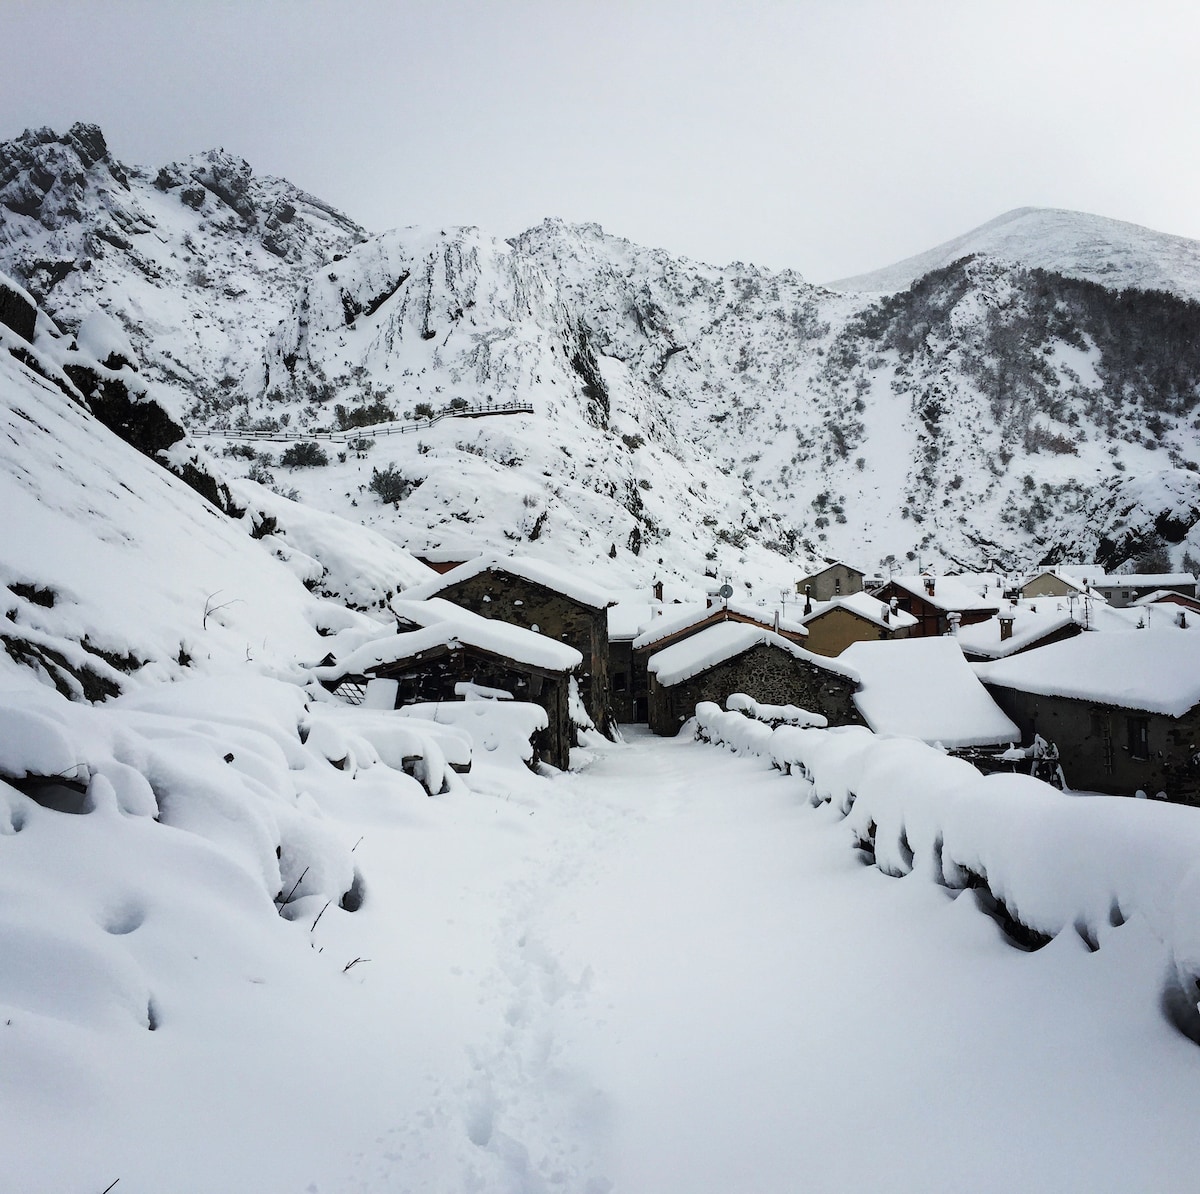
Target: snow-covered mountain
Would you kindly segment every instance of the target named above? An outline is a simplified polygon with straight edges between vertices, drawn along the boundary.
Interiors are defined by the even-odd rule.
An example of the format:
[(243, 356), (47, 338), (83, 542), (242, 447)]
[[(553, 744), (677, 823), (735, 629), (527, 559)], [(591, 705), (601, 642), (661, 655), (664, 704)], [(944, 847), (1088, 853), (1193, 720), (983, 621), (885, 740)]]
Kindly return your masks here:
[[(1112, 567), (1145, 554), (1180, 565), (1200, 551), (1200, 460), (1193, 423), (1200, 380), (1200, 245), (1079, 213), (1021, 211), (912, 261), (831, 291), (793, 274), (739, 264), (717, 268), (631, 244), (594, 226), (548, 221), (506, 242), (471, 228), (403, 229), (369, 237), (347, 217), (220, 150), (151, 172), (116, 163), (95, 127), (78, 125), (62, 137), (43, 129), (0, 145), (0, 263), (70, 332), (99, 307), (125, 327), (147, 378), (173, 393), (191, 429), (366, 430), (356, 446), (331, 445), (326, 466), (296, 467), (285, 447), (224, 443), (225, 467), (371, 528), (417, 552), (510, 547), (643, 580), (658, 572), (702, 580), (704, 572), (770, 590), (820, 558), (848, 557), (869, 568), (909, 562), (1018, 565), (1081, 556)], [(532, 405), (532, 413), (440, 421), (415, 434), (380, 436), (370, 429), (458, 405)]]
[(860, 293), (889, 293), (905, 289), (924, 276), (966, 256), (983, 256), (1013, 265), (1057, 272), (1069, 277), (1093, 281), (1114, 289), (1160, 290), (1194, 300), (1200, 300), (1200, 243), (1186, 238), (1156, 232), (1134, 224), (1105, 217), (1066, 210), (1025, 207), (1014, 210), (941, 245), (877, 271), (829, 283), (830, 289)]

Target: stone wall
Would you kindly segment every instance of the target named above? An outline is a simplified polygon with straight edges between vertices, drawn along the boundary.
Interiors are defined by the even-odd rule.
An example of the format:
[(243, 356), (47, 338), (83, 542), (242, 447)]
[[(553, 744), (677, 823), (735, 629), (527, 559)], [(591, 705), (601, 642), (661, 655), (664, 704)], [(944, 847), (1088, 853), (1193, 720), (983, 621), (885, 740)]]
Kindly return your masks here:
[[(1152, 797), (1162, 790), (1172, 802), (1200, 805), (1200, 776), (1191, 760), (1200, 748), (1200, 706), (1177, 718), (1069, 698), (1038, 695), (989, 684), (988, 690), (1001, 708), (1020, 727), (1023, 744), (1031, 743), (1034, 733), (1056, 746), (1067, 785), (1074, 789), (1129, 796), (1141, 789)], [(1134, 744), (1142, 741), (1144, 731), (1144, 750)]]
[(797, 658), (779, 648), (761, 642), (740, 655), (676, 685), (664, 688), (651, 674), (649, 706), (650, 728), (658, 735), (674, 735), (700, 701), (714, 701), (724, 708), (726, 699), (735, 692), (746, 693), (762, 704), (792, 704), (827, 717), (830, 725), (864, 724), (853, 701), (856, 682), (807, 660)]

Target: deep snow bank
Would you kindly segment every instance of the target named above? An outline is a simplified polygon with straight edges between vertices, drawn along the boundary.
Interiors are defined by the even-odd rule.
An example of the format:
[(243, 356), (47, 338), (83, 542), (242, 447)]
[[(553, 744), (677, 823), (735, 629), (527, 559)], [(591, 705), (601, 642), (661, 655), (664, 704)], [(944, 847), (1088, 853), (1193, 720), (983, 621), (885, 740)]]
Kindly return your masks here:
[(843, 812), (857, 843), (885, 873), (900, 876), (915, 872), (949, 888), (976, 888), (979, 901), (1023, 946), (1036, 948), (1066, 929), (1077, 932), (1092, 949), (1099, 948), (1109, 931), (1139, 916), (1163, 946), (1167, 971), (1163, 985), (1164, 1006), (1181, 1030), (1200, 1043), (1200, 818), (1193, 809), (1119, 797), (1071, 797), (1032, 777), (1008, 774), (984, 776), (972, 766), (913, 740), (879, 738), (859, 726), (827, 730), (785, 726), (775, 729), (707, 702), (696, 706), (696, 733), (702, 740), (769, 759), (780, 771), (804, 777), (814, 803), (828, 802)]

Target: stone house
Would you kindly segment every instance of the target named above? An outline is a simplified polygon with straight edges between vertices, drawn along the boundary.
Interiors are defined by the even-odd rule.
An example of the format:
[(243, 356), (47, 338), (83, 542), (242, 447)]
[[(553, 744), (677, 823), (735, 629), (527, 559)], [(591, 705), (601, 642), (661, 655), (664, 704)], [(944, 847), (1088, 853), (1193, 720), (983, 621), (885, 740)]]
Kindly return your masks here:
[(584, 657), (578, 676), (579, 692), (589, 715), (602, 733), (612, 736), (614, 721), (611, 705), (607, 608), (615, 602), (612, 595), (561, 569), (530, 558), (485, 556), (460, 564), (434, 580), (405, 591), (404, 597), (413, 601), (440, 597), (483, 617), (534, 631), (546, 638), (572, 647)]
[(736, 623), (771, 632), (800, 645), (806, 643), (807, 631), (800, 623), (776, 615), (764, 621), (764, 608), (714, 598), (703, 606), (682, 606), (668, 612), (660, 609), (627, 645), (619, 640), (613, 643), (614, 676), (622, 674), (617, 670), (618, 663), (628, 667), (628, 698), (624, 706), (630, 714), (628, 721), (645, 724), (649, 719), (650, 680), (647, 666), (649, 658), (656, 652), (719, 624)]
[(745, 693), (763, 705), (794, 705), (825, 717), (830, 725), (865, 724), (853, 700), (859, 679), (854, 670), (824, 657), (815, 656), (791, 640), (761, 627), (737, 621), (715, 623), (652, 654), (648, 660), (650, 729), (658, 735), (675, 735), (700, 701), (713, 701), (723, 706), (733, 693)]
[(992, 663), (977, 665), (977, 672), (997, 702), (1020, 728), (1023, 742), (1037, 734), (1058, 748), (1066, 781), (1071, 788), (1128, 796), (1139, 790), (1181, 803), (1200, 804), (1200, 773), (1196, 770), (1200, 747), (1200, 628), (1180, 629), (1171, 624), (1159, 629), (1091, 632)]
[(999, 602), (979, 596), (963, 583), (950, 577), (936, 577), (927, 573), (920, 576), (899, 576), (891, 578), (875, 596), (890, 604), (895, 600), (895, 607), (913, 616), (917, 623), (908, 630), (910, 638), (939, 636), (950, 633), (955, 620), (959, 626), (967, 626), (999, 614)]
[(842, 562), (838, 561), (819, 571), (796, 582), (796, 594), (808, 597), (814, 602), (824, 602), (862, 592), (864, 573)]
[(479, 617), (448, 602), (434, 599), (426, 602), (394, 601), (399, 623), (397, 632), (368, 642), (340, 660), (329, 660), (314, 671), (322, 685), (356, 703), (368, 683), (387, 679), (396, 685), (389, 702), (395, 708), (421, 702), (458, 701), (469, 690), (489, 690), (541, 706), (547, 712), (548, 726), (534, 743), (536, 757), (564, 770), (568, 766), (573, 734), (569, 705), (570, 679), (583, 662), (578, 650), (527, 630)]
[(814, 653), (827, 656), (838, 656), (851, 644), (863, 641), (883, 641), (907, 637), (916, 623), (915, 616), (861, 592), (847, 597), (835, 598), (803, 617), (802, 623), (809, 633), (804, 645)]

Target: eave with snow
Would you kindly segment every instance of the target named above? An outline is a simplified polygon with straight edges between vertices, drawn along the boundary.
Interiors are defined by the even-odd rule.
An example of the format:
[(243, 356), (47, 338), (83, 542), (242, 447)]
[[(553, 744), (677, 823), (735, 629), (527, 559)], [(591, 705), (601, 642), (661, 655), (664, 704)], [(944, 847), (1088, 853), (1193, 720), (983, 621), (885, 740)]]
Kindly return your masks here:
[(580, 694), (592, 720), (603, 733), (611, 733), (613, 724), (609, 675), (607, 609), (616, 602), (613, 594), (565, 569), (528, 557), (484, 554), (455, 567), (434, 580), (405, 591), (405, 597), (415, 600), (442, 597), (489, 620), (501, 621), (524, 628), (577, 649), (584, 659), (579, 675)]
[(763, 704), (797, 706), (826, 717), (831, 725), (861, 724), (862, 720), (852, 700), (860, 678), (852, 668), (810, 652), (793, 641), (764, 628), (739, 621), (722, 621), (704, 628), (655, 652), (648, 658), (650, 728), (657, 734), (675, 734), (700, 701), (715, 701), (722, 706), (733, 693), (742, 693)]
[(391, 681), (396, 685), (389, 702), (394, 708), (420, 701), (453, 701), (463, 685), (506, 692), (516, 699), (534, 702), (545, 709), (550, 724), (540, 745), (542, 759), (562, 769), (568, 767), (572, 733), (569, 703), (570, 680), (584, 659), (573, 647), (522, 628), (478, 616), (445, 600), (395, 600), (392, 605), (400, 628), (396, 633), (367, 641), (340, 659), (312, 670), (328, 690), (350, 692), (371, 681)]
[(650, 689), (647, 661), (652, 654), (711, 627), (725, 623), (737, 623), (773, 633), (797, 644), (803, 644), (807, 638), (807, 629), (799, 622), (784, 618), (777, 612), (768, 620), (764, 608), (715, 598), (704, 605), (692, 604), (654, 608), (632, 640), (610, 638), (610, 674), (612, 678), (614, 707), (620, 720), (639, 723), (648, 721)]
[(918, 621), (912, 614), (862, 592), (815, 605), (812, 612), (804, 616), (803, 624), (808, 631), (807, 648), (817, 654), (838, 656), (852, 643), (863, 641), (877, 641), (908, 637)]
[(994, 662), (975, 665), (978, 674), (1001, 707), (1017, 723), (1026, 742), (1036, 734), (1058, 747), (1066, 780), (1071, 787), (1123, 795), (1140, 790), (1185, 803), (1200, 803), (1200, 778), (1195, 760), (1200, 749), (1200, 627), (1181, 628), (1169, 621), (1146, 629), (1087, 633)]
[(1055, 601), (1051, 598), (1043, 598), (1032, 607), (1029, 602), (1006, 607), (998, 614), (986, 620), (960, 627), (957, 638), (964, 654), (970, 662), (983, 662), (1003, 658), (1070, 638), (1082, 632), (1080, 622), (1084, 612), (1065, 608), (1067, 601)]
[(966, 585), (952, 577), (925, 574), (920, 576), (893, 576), (875, 596), (890, 603), (894, 597), (899, 609), (914, 616), (917, 624), (910, 629), (910, 637), (932, 637), (949, 633), (955, 620), (960, 627), (982, 621), (999, 613), (1000, 602), (981, 597)]

